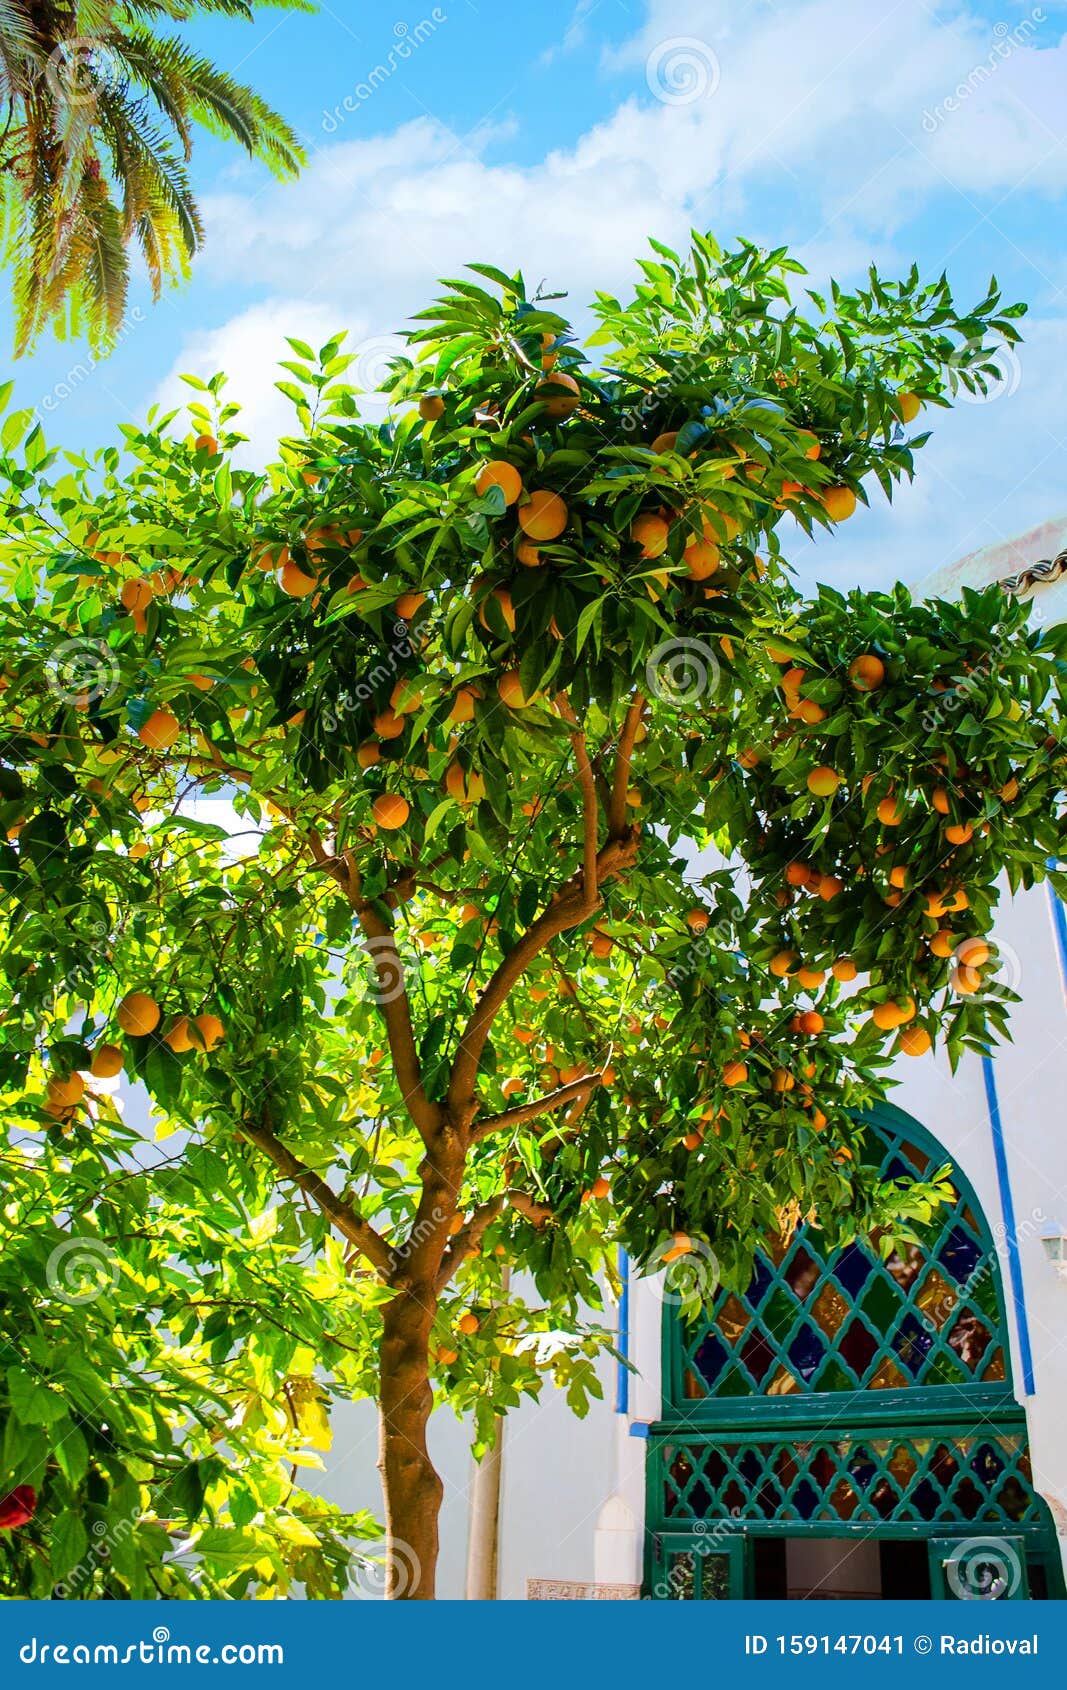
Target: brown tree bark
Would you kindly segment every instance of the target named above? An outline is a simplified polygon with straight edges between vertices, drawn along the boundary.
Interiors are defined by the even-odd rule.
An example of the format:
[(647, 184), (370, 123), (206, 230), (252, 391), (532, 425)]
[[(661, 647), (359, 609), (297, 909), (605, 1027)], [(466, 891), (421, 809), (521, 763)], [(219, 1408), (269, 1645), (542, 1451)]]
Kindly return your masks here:
[(435, 1592), (439, 1512), (444, 1488), (428, 1452), (427, 1428), (434, 1400), (429, 1375), (429, 1337), (437, 1298), (432, 1286), (415, 1284), (384, 1306), (380, 1361), (380, 1469), (385, 1503), (386, 1543), (386, 1595), (389, 1600), (433, 1600)]

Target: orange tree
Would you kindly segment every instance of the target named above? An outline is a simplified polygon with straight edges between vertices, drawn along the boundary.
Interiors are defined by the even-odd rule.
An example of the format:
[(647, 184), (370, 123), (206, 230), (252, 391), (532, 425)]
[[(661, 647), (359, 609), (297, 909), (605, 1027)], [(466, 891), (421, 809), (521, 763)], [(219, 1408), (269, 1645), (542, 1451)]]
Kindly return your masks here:
[[(426, 1446), (435, 1392), (474, 1414), (483, 1440), (494, 1417), (551, 1376), (581, 1409), (608, 1334), (594, 1320), (608, 1247), (621, 1240), (642, 1263), (691, 1273), (679, 1295), (697, 1302), (714, 1274), (743, 1281), (757, 1240), (812, 1218), (833, 1236), (876, 1235), (887, 1252), (942, 1188), (881, 1183), (854, 1157), (854, 1114), (883, 1093), (894, 1054), (983, 1048), (1006, 1017), (988, 934), (999, 878), (1029, 886), (1060, 848), (1059, 647), (996, 589), (953, 604), (914, 604), (906, 591), (797, 594), (781, 549), (797, 526), (827, 534), (912, 470), (927, 414), (987, 378), (992, 344), (1016, 332), (995, 291), (964, 316), (942, 279), (793, 299), (798, 264), (697, 236), (685, 260), (657, 246), (630, 304), (601, 296), (594, 366), (551, 301), (487, 265), (448, 285), (395, 366), (387, 423), (361, 421), (339, 338), (318, 352), (296, 339), (284, 382), (298, 425), (263, 472), (234, 467), (235, 416), (220, 379), (192, 382), (191, 432), (158, 415), (92, 460), (59, 457), (18, 414), (4, 428), (6, 635), (3, 844), (5, 1111), (57, 1169), (76, 1151), (114, 1180), (130, 1156), (97, 1075), (121, 1066), (145, 1086), (183, 1175), (182, 1199), (220, 1223), (198, 1235), (200, 1272), (255, 1218), (241, 1306), (210, 1314), (215, 1363), (257, 1349), (267, 1396), (292, 1362), (278, 1324), (296, 1329), (322, 1391), (378, 1399), (391, 1595), (432, 1596), (441, 1487)], [(81, 1230), (108, 1225), (118, 1261), (134, 1260), (134, 1220), (85, 1202)], [(142, 1229), (164, 1236), (167, 1187), (141, 1177)]]

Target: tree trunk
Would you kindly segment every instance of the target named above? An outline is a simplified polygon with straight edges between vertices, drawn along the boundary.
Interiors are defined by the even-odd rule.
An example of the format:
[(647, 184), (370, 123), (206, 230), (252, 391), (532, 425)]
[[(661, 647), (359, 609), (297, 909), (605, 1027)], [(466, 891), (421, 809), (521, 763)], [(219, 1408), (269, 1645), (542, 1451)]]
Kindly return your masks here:
[(415, 1284), (385, 1305), (380, 1360), (380, 1469), (384, 1495), (387, 1548), (386, 1589), (387, 1599), (427, 1600), (434, 1599), (439, 1515), (444, 1487), (429, 1457), (426, 1434), (433, 1403), (429, 1374), (428, 1344), (436, 1303), (433, 1288)]

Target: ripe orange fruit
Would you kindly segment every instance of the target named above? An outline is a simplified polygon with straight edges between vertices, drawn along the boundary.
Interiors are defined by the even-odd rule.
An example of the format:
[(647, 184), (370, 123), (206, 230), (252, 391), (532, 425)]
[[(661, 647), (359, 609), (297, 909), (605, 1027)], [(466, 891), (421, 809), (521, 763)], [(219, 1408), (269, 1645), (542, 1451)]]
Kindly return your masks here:
[(902, 420), (906, 424), (912, 422), (918, 414), (922, 407), (922, 402), (918, 395), (912, 392), (902, 392), (897, 395), (897, 408)]
[(465, 1335), (473, 1335), (479, 1330), (480, 1322), (477, 1316), (472, 1312), (468, 1311), (461, 1316), (457, 1323), (458, 1330)]
[(796, 1019), (796, 1030), (808, 1036), (815, 1036), (822, 1032), (825, 1024), (823, 1016), (818, 1011), (810, 1010), (801, 1013)]
[(841, 958), (833, 964), (831, 971), (835, 979), (842, 983), (849, 983), (857, 978), (858, 971), (855, 963), (849, 958)]
[(946, 840), (950, 843), (958, 845), (966, 844), (973, 836), (973, 827), (969, 822), (960, 824), (950, 824), (944, 830)]
[(817, 872), (801, 862), (795, 861), (787, 865), (784, 877), (789, 886), (800, 888), (807, 886), (813, 878), (821, 879)]
[(458, 723), (464, 723), (472, 721), (475, 713), (476, 695), (469, 689), (459, 688), (454, 695), (452, 705), (448, 714), (447, 720)]
[(698, 1148), (702, 1141), (702, 1134), (696, 1129), (692, 1127), (683, 1137), (682, 1142), (685, 1149), (692, 1151)]
[(390, 700), (391, 709), (399, 716), (417, 711), (422, 704), (423, 694), (418, 682), (413, 678), (405, 678), (397, 681), (393, 689)]
[(443, 416), (445, 409), (444, 399), (439, 395), (424, 395), (419, 402), (419, 411), (421, 418), (425, 421), (432, 422), (438, 420)]
[(301, 569), (291, 558), (283, 564), (278, 573), (279, 585), (284, 593), (295, 598), (310, 596), (318, 589), (318, 577)]
[(73, 1072), (66, 1077), (54, 1077), (49, 1080), (46, 1088), (48, 1103), (52, 1108), (64, 1109), (73, 1107), (79, 1102), (85, 1091), (85, 1080), (79, 1072)]
[(659, 558), (666, 551), (669, 537), (668, 525), (662, 518), (649, 513), (637, 516), (632, 524), (630, 534), (631, 539), (642, 548), (641, 554), (644, 559)]
[(142, 1037), (152, 1032), (159, 1023), (161, 1013), (158, 1004), (150, 995), (138, 992), (126, 994), (120, 1003), (116, 1012), (116, 1019), (122, 1031), (133, 1037)]
[(592, 1196), (596, 1199), (602, 1199), (607, 1197), (610, 1192), (610, 1180), (605, 1176), (601, 1175), (596, 1178), (593, 1183), (591, 1189)]
[(526, 1081), (518, 1077), (512, 1077), (504, 1081), (501, 1089), (504, 1097), (509, 1098), (519, 1094), (526, 1089)]
[(819, 1108), (815, 1108), (813, 1112), (811, 1124), (815, 1131), (820, 1131), (824, 1130), (828, 1123), (828, 1118), (824, 1112)]
[(943, 788), (938, 787), (931, 793), (931, 802), (935, 811), (943, 815), (948, 815), (950, 811), (950, 801), (948, 792)]
[(903, 865), (896, 865), (891, 869), (890, 876), (890, 882), (892, 886), (901, 890), (905, 888), (907, 879), (907, 868)]
[[(514, 632), (516, 624), (515, 614), (510, 593), (506, 588), (499, 587), (493, 589), (489, 597), (495, 600), (499, 606), (504, 623), (509, 632)], [(494, 632), (486, 615), (488, 600), (479, 608), (479, 620), (482, 626), (489, 631)]]
[(903, 819), (903, 815), (894, 797), (888, 796), (880, 801), (877, 807), (877, 817), (883, 826), (892, 827), (899, 826)]
[(195, 450), (204, 451), (212, 455), (218, 453), (218, 443), (216, 438), (210, 434), (201, 434), (196, 437), (194, 444)]
[(386, 831), (399, 829), (404, 826), (410, 816), (410, 803), (399, 794), (380, 794), (373, 802), (372, 811), (376, 825)]
[(813, 700), (807, 699), (800, 699), (792, 713), (797, 718), (810, 725), (815, 725), (826, 718), (826, 710)]
[(598, 959), (606, 959), (612, 952), (614, 948), (614, 943), (608, 935), (597, 932), (592, 935), (590, 942), (590, 949), (593, 956)]
[(844, 485), (836, 485), (824, 489), (821, 495), (823, 506), (829, 518), (835, 523), (848, 519), (854, 512), (857, 505), (856, 496), (852, 489)]
[(984, 940), (977, 938), (969, 938), (961, 942), (957, 948), (956, 954), (961, 965), (973, 970), (980, 969), (990, 961), (991, 951), (989, 946)]
[(494, 485), (500, 487), (504, 497), (505, 507), (510, 506), (516, 502), (522, 493), (523, 487), (522, 477), (518, 469), (507, 461), (493, 459), (483, 464), (475, 478), (475, 489), (479, 495), (483, 495)]
[(497, 684), (498, 695), (504, 704), (513, 709), (518, 709), (526, 707), (530, 701), (526, 696), (522, 687), (518, 670), (513, 669), (505, 672), (499, 678)]
[(164, 709), (158, 709), (150, 714), (138, 731), (138, 737), (145, 746), (154, 751), (164, 751), (174, 744), (180, 732), (180, 722), (171, 712)]
[(929, 941), (929, 948), (934, 955), (943, 958), (948, 958), (954, 954), (956, 942), (956, 937), (951, 931), (944, 929), (939, 929)]
[(90, 1073), (97, 1078), (113, 1078), (121, 1072), (123, 1067), (123, 1053), (120, 1047), (113, 1044), (101, 1044), (95, 1051), (91, 1062)]
[(696, 934), (701, 934), (705, 932), (709, 923), (709, 914), (703, 907), (697, 906), (686, 913), (685, 920), (690, 930)]
[(203, 1013), (193, 1018), (193, 1042), (195, 1047), (210, 1051), (214, 1050), (223, 1040), (225, 1031), (222, 1021), (213, 1013)]
[(139, 611), (143, 612), (153, 600), (153, 592), (150, 583), (145, 580), (139, 579), (125, 582), (120, 590), (120, 601), (124, 608), (132, 612)]
[(885, 665), (876, 654), (866, 653), (857, 657), (850, 666), (848, 673), (853, 687), (860, 691), (871, 692), (881, 686), (885, 678)]
[(773, 1092), (781, 1094), (794, 1089), (796, 1082), (795, 1078), (787, 1069), (779, 1067), (773, 1070), (771, 1077), (771, 1087)]
[(821, 454), (821, 444), (816, 436), (811, 430), (801, 429), (798, 433), (798, 443), (805, 447), (804, 454), (805, 458), (812, 461), (817, 460)]
[(566, 506), (558, 493), (550, 493), (545, 487), (535, 487), (525, 504), (519, 506), (519, 525), (528, 539), (543, 541), (547, 539), (558, 539), (566, 526)]
[(554, 420), (558, 420), (569, 416), (580, 404), (580, 391), (577, 381), (571, 376), (562, 372), (553, 372), (546, 380), (538, 384), (534, 396), (536, 400), (544, 403), (546, 416)]
[(917, 1057), (927, 1053), (932, 1047), (932, 1040), (930, 1034), (923, 1028), (919, 1026), (912, 1026), (903, 1029), (899, 1036), (898, 1047), (901, 1052), (910, 1056)]
[(404, 594), (396, 601), (395, 608), (397, 615), (405, 621), (411, 621), (417, 614), (419, 610), (426, 601), (426, 594), (418, 591), (411, 591)]
[(1020, 788), (1018, 780), (1013, 776), (998, 790), (998, 796), (1005, 802), (1010, 802), (1017, 798), (1019, 794)]
[(465, 771), (460, 763), (454, 761), (449, 767), (446, 776), (446, 789), (451, 797), (458, 803), (462, 805), (478, 802), (485, 796), (485, 785), (483, 777), (475, 770)]
[(366, 769), (372, 767), (380, 761), (381, 749), (377, 741), (371, 739), (358, 747), (356, 758), (359, 768)]
[(518, 561), (527, 567), (539, 567), (541, 563), (541, 555), (538, 547), (526, 541), (522, 541), (517, 545), (516, 554)]
[(702, 540), (695, 540), (686, 547), (683, 560), (690, 579), (701, 581), (706, 580), (718, 570), (721, 559), (720, 548), (713, 542)]
[(383, 740), (391, 740), (401, 737), (405, 731), (405, 725), (403, 717), (391, 709), (387, 709), (373, 718), (373, 727), (379, 738)]
[(819, 878), (818, 894), (823, 901), (830, 901), (838, 895), (844, 888), (844, 882), (838, 877), (830, 875), (824, 875)]
[(171, 1021), (167, 1031), (163, 1036), (163, 1041), (174, 1053), (184, 1053), (194, 1048), (194, 1040), (191, 1033), (189, 1017), (185, 1016), (178, 1016)]
[(960, 995), (970, 995), (977, 991), (981, 984), (981, 976), (977, 969), (963, 965), (959, 965), (950, 973), (950, 983), (955, 991)]
[(783, 950), (774, 956), (769, 965), (769, 971), (774, 975), (781, 978), (786, 976), (795, 969), (799, 959), (796, 953), (790, 950)]
[(446, 1347), (439, 1347), (435, 1353), (435, 1360), (438, 1365), (445, 1366), (449, 1366), (458, 1360), (458, 1352), (454, 1349)]
[(797, 971), (795, 977), (797, 983), (804, 989), (810, 991), (818, 990), (825, 983), (825, 970), (804, 967)]
[(673, 449), (677, 440), (679, 430), (663, 432), (651, 442), (650, 450), (654, 453), (661, 454)]
[(733, 1087), (748, 1081), (748, 1069), (747, 1064), (739, 1060), (733, 1060), (725, 1064), (722, 1073), (723, 1083), (728, 1087)]
[(824, 765), (815, 768), (807, 775), (807, 786), (812, 795), (821, 798), (831, 797), (836, 791), (841, 782), (841, 776), (833, 769)]

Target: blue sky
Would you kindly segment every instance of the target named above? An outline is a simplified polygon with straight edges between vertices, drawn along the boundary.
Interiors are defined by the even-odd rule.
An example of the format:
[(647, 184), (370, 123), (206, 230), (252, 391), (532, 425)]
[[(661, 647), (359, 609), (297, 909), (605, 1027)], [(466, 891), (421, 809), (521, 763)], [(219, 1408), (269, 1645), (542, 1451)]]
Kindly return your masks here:
[(578, 309), (596, 287), (623, 288), (648, 233), (677, 243), (691, 225), (793, 246), (818, 279), (858, 280), (871, 258), (888, 274), (916, 260), (926, 275), (948, 268), (960, 298), (978, 297), (993, 270), (1009, 297), (1030, 301), (1025, 344), (991, 401), (940, 416), (921, 480), (893, 508), (858, 515), (838, 539), (794, 548), (805, 576), (865, 585), (918, 577), (962, 554), (1067, 511), (1063, 373), (1067, 351), (1067, 258), (1062, 237), (1067, 176), (1067, 7), (986, 8), (906, 0), (878, 9), (847, 0), (543, 0), (536, 8), (476, 0), (382, 6), (333, 0), (313, 17), (266, 12), (257, 26), (228, 23), (199, 28), (200, 43), (284, 110), (305, 138), (312, 161), (297, 187), (278, 187), (262, 169), (205, 138), (193, 164), (207, 219), (208, 243), (190, 286), (153, 308), (138, 286), (128, 333), (111, 359), (90, 368), (80, 347), (47, 344), (16, 368), (20, 401), (46, 407), (48, 435), (74, 448), (101, 442), (155, 399), (180, 395), (177, 371), (228, 368), (258, 453), (287, 422), (270, 373), (285, 331), (316, 340), (345, 325), (364, 380), (375, 377), (406, 315), (430, 298), (436, 278), (484, 258), (569, 290)]

